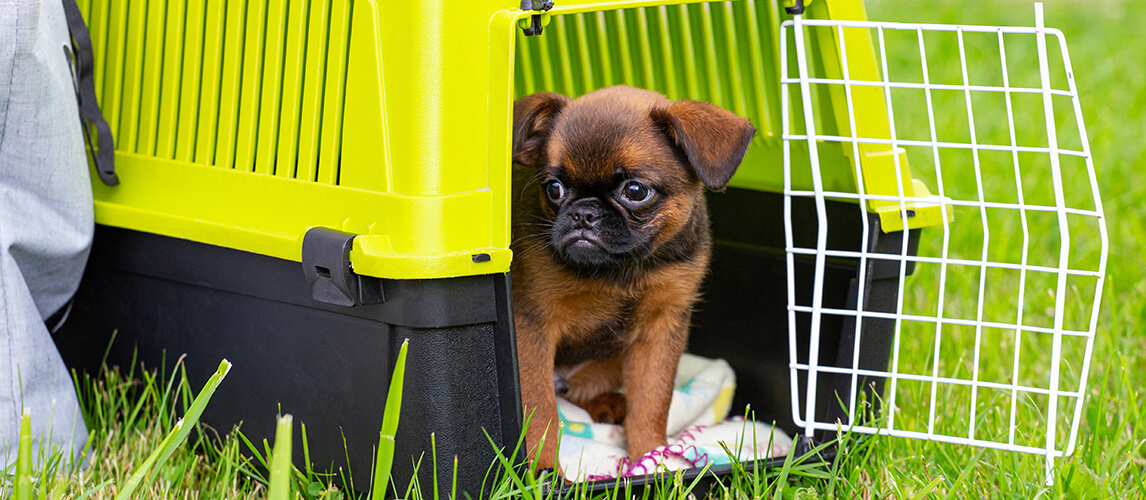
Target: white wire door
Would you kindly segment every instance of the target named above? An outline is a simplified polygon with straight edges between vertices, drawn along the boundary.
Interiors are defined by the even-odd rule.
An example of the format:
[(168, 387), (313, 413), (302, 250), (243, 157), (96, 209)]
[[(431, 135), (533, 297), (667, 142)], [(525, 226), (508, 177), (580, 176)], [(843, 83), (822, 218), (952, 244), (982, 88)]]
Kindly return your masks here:
[[(781, 51), (790, 359), (793, 417), (809, 434), (840, 429), (958, 443), (1045, 455), (1049, 484), (1055, 458), (1073, 453), (1083, 404), (1105, 272), (1108, 242), (1103, 213), (1070, 60), (1062, 32), (1043, 27), (1041, 4), (1035, 4), (1035, 27), (998, 27), (810, 20), (799, 15), (781, 26)], [(874, 252), (865, 244), (856, 249), (832, 248), (832, 232), (846, 230), (827, 207), (844, 201), (863, 213), (880, 201), (899, 217), (896, 225), (865, 215), (859, 218), (865, 243), (875, 232), (912, 226), (916, 207), (932, 207), (942, 221), (920, 230), (915, 254), (907, 238), (899, 238), (898, 253)], [(894, 323), (888, 367), (872, 369), (859, 358), (866, 330), (877, 322)], [(841, 263), (858, 266), (851, 307), (824, 304), (825, 270)], [(856, 191), (825, 191), (821, 163), (831, 153), (854, 159)], [(882, 189), (865, 188), (863, 149), (878, 144), (890, 150), (895, 182), (885, 179)], [(891, 308), (873, 309), (868, 264), (879, 260), (898, 272)], [(854, 78), (847, 51), (850, 37), (866, 37), (878, 57), (877, 79)], [(815, 244), (795, 244), (792, 207), (816, 208)], [(853, 356), (822, 356), (822, 330), (842, 323), (853, 346), (835, 346)], [(865, 415), (861, 381), (875, 379), (883, 383), (879, 415)], [(824, 69), (824, 41), (835, 41), (839, 74)], [(871, 98), (882, 100), (887, 117), (856, 116)], [(886, 120), (885, 133), (867, 134), (857, 121)], [(797, 351), (798, 324), (811, 325), (805, 353)], [(798, 263), (815, 269), (813, 280), (797, 280), (795, 269)], [(850, 388), (827, 399), (821, 395), (832, 387)], [(810, 179), (810, 190), (793, 184), (792, 178)], [(936, 195), (920, 190), (918, 183), (928, 186)], [(834, 413), (822, 405), (840, 405)]]

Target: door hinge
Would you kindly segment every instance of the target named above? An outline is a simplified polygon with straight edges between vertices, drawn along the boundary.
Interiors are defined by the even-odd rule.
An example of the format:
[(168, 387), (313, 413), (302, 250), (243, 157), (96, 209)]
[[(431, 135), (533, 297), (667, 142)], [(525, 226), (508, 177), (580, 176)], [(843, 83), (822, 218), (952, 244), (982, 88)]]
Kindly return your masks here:
[(555, 6), (553, 0), (521, 0), (521, 10), (534, 12), (529, 18), (519, 20), (519, 24), (526, 36), (538, 35), (542, 33), (544, 26), (548, 25), (551, 15), (547, 12)]

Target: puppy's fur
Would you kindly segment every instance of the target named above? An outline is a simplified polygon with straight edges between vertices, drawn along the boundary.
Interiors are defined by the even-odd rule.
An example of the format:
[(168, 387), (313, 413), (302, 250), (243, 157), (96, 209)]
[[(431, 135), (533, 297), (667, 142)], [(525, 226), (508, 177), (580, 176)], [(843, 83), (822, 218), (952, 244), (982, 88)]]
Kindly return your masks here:
[[(622, 86), (602, 89), (573, 100), (553, 93), (539, 93), (518, 100), (514, 106), (513, 145), (514, 175), (514, 233), (512, 274), (520, 376), (526, 415), (532, 415), (526, 442), (533, 451), (544, 440), (538, 467), (555, 467), (558, 416), (554, 390), (554, 367), (575, 367), (566, 398), (592, 411), (596, 419), (623, 420), (630, 457), (636, 458), (666, 443), (667, 416), (677, 364), (687, 340), (692, 309), (710, 257), (711, 239), (703, 189), (723, 189), (738, 167), (755, 131), (749, 121), (708, 103), (683, 100), (674, 102), (655, 92)], [(613, 394), (623, 387), (624, 397)]]

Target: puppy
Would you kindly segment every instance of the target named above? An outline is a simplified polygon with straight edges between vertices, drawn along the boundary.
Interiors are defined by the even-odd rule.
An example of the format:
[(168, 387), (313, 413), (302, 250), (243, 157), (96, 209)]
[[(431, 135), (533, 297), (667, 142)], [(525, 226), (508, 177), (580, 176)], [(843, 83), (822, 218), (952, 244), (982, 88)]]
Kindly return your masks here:
[(526, 414), (531, 419), (526, 438), (533, 458), (541, 445), (537, 468), (555, 468), (558, 418), (555, 396), (555, 369), (567, 375), (567, 399), (591, 410), (597, 419), (623, 420), (630, 457), (636, 458), (666, 443), (667, 416), (678, 362), (687, 341), (692, 310), (710, 258), (711, 236), (703, 189), (723, 189), (738, 167), (756, 130), (748, 120), (708, 103), (684, 100), (674, 102), (657, 93), (625, 86), (601, 89), (576, 99), (552, 93), (537, 93), (515, 101), (513, 132), (514, 192), (514, 257), (511, 268), (521, 385)]

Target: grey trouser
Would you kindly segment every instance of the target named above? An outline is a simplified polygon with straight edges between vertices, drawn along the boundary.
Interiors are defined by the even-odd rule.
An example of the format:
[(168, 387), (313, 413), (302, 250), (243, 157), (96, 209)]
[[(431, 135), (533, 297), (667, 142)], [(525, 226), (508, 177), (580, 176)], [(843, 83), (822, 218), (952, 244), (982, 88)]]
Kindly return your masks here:
[(92, 196), (85, 150), (69, 64), (63, 46), (71, 44), (64, 13), (60, 0), (0, 0), (0, 469), (14, 461), (22, 407), (31, 409), (35, 449), (50, 450), (54, 446), (70, 455), (83, 449), (87, 434), (71, 380), (43, 321), (66, 305), (77, 288), (88, 254), (94, 229)]

